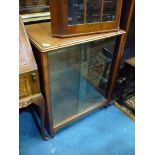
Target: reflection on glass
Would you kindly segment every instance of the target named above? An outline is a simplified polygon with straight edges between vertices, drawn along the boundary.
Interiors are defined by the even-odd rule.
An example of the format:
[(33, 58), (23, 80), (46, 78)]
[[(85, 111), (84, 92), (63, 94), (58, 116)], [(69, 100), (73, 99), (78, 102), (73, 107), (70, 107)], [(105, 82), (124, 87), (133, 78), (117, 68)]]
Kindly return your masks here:
[[(113, 21), (115, 20), (116, 12), (117, 0), (86, 0), (86, 3), (84, 3), (84, 0), (69, 0), (68, 3), (68, 23), (69, 25), (73, 25), (87, 23), (104, 22), (109, 21)], [(86, 10), (86, 16), (85, 13), (85, 8)]]
[(75, 114), (78, 112), (79, 88), (80, 78), (79, 80), (80, 74), (79, 75), (80, 65), (80, 46), (73, 46), (75, 47), (67, 48), (58, 51), (55, 53), (49, 53), (48, 59), (49, 63), (50, 80), (51, 90), (51, 98), (53, 107), (52, 108), (53, 113), (54, 123), (55, 124), (66, 118)]
[(115, 20), (116, 12), (117, 0), (104, 0), (103, 9), (103, 15), (102, 19), (103, 23), (105, 21), (114, 21)]
[(84, 0), (68, 0), (68, 25), (80, 24), (84, 23)]
[(54, 125), (64, 120), (69, 117), (80, 113), (93, 106), (100, 104), (105, 100), (104, 95), (106, 89), (109, 76), (109, 72), (112, 59), (114, 45), (115, 43), (115, 38), (104, 40), (96, 41), (75, 46), (54, 51), (48, 54), (49, 63), (50, 83), (51, 91), (52, 109), (53, 115)]
[(101, 22), (101, 8), (102, 0), (87, 0), (87, 1), (86, 5), (87, 3), (86, 19), (87, 23), (90, 23)]
[(111, 38), (109, 39), (98, 41), (91, 42), (88, 44), (89, 46), (90, 47), (86, 49), (89, 50), (90, 55), (90, 59), (89, 76), (89, 81), (105, 95), (106, 90), (108, 82), (111, 65), (114, 51), (115, 42), (115, 38)]

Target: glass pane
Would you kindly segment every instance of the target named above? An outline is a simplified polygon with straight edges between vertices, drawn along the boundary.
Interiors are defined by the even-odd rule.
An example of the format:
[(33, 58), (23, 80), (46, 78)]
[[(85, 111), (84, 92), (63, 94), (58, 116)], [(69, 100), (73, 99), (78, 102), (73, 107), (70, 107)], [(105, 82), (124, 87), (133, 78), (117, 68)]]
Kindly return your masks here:
[(101, 20), (101, 6), (102, 2), (101, 1), (103, 0), (87, 0), (87, 7), (86, 11), (87, 9), (86, 13), (86, 17), (87, 23), (91, 23), (100, 22)]
[(59, 122), (72, 115), (77, 114), (78, 110), (79, 89), (80, 77), (79, 71), (80, 69), (80, 46), (73, 46), (75, 47), (68, 48), (62, 49), (64, 50), (59, 50), (54, 53), (49, 53), (48, 60), (49, 58), (49, 70), (50, 76), (51, 94), (51, 98), (53, 107), (52, 107), (54, 123), (55, 124)]
[(72, 25), (85, 23), (84, 22), (84, 0), (68, 0), (68, 25)]
[(103, 14), (102, 21), (114, 21), (115, 20), (116, 12), (117, 0), (104, 0), (103, 9)]
[(115, 38), (111, 38), (109, 39), (98, 41), (91, 42), (87, 44), (87, 52), (88, 50), (90, 54), (89, 63), (88, 79), (94, 86), (99, 89), (100, 93), (101, 91), (104, 96), (105, 94), (108, 82), (111, 65), (114, 51), (115, 42)]
[[(81, 56), (81, 69), (80, 73), (81, 77), (80, 78), (79, 101), (78, 111), (79, 113), (86, 110), (86, 109), (95, 105), (103, 103), (103, 102), (105, 98), (101, 91), (100, 93), (99, 87), (99, 83), (95, 83), (96, 79), (95, 70), (95, 66), (97, 62), (96, 57), (97, 59), (96, 55), (98, 54), (98, 51), (94, 51), (96, 50), (91, 47), (91, 44), (93, 44), (93, 42), (89, 43), (87, 43), (82, 45)], [(92, 58), (93, 56), (93, 60)]]
[(53, 113), (54, 125), (63, 120), (69, 117), (80, 113), (93, 106), (100, 104), (105, 100), (104, 95), (106, 89), (109, 76), (110, 67), (111, 65), (114, 48), (115, 42), (115, 38), (110, 39), (92, 42), (58, 50), (57, 50), (48, 54), (49, 63), (50, 83), (51, 91), (52, 109)]

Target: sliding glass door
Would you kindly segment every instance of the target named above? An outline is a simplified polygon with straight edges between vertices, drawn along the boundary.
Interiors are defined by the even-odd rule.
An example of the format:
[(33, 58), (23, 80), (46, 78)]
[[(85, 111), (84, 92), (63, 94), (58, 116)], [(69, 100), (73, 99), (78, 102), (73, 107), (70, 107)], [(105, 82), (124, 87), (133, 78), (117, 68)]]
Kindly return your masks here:
[(104, 94), (105, 94), (107, 84), (109, 76), (109, 72), (115, 43), (115, 38), (91, 42), (61, 49), (55, 51), (49, 52), (48, 56), (50, 79), (51, 97), (52, 103), (52, 107), (53, 119), (54, 125), (61, 122), (66, 120), (71, 117), (79, 114), (93, 107), (103, 103), (105, 100)]

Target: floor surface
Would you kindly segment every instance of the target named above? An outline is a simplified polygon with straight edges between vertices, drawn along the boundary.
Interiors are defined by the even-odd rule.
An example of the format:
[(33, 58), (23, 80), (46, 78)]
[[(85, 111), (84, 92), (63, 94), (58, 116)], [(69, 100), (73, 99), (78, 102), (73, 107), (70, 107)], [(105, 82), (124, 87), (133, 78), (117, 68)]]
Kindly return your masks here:
[(32, 117), (30, 113), (26, 112), (22, 112), (20, 115), (20, 140), (19, 138), (20, 145), (19, 147), (20, 151), (20, 155), (135, 155), (135, 136), (134, 129), (135, 131), (135, 126), (134, 122), (125, 115), (119, 110), (114, 106), (112, 105), (107, 108), (102, 108), (78, 121), (66, 127), (56, 134), (54, 138), (47, 140), (49, 141), (44, 141), (41, 137), (35, 125)]

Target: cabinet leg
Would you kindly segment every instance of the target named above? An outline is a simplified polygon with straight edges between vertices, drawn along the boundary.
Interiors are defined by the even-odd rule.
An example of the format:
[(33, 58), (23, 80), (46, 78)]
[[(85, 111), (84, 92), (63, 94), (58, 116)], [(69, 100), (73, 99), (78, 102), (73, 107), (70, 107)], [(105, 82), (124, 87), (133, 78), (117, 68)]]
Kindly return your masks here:
[(48, 137), (45, 133), (45, 106), (44, 105), (40, 105), (39, 108), (40, 108), (40, 112), (41, 126), (41, 134), (44, 140), (48, 140)]

